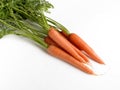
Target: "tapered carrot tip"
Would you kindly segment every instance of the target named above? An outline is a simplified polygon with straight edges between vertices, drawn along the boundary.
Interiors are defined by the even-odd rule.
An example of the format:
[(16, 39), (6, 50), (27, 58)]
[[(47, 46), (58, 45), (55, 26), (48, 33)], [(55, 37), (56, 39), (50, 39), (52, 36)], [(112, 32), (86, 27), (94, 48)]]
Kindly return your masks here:
[(95, 53), (94, 54), (96, 57), (93, 59), (100, 64), (104, 64), (105, 66), (105, 62)]
[(69, 40), (80, 49), (82, 49), (82, 50), (86, 52), (84, 53), (87, 53), (91, 59), (101, 64), (105, 64), (99, 57), (91, 47), (80, 37), (76, 34), (75, 33), (71, 33), (69, 36)]
[(97, 76), (97, 75), (94, 71), (91, 75)]
[(105, 62), (103, 62), (100, 58), (101, 62), (98, 63), (103, 64), (105, 65)]
[[(94, 51), (90, 57), (87, 53), (86, 55), (86, 52), (83, 52), (85, 55), (94, 61), (100, 64), (106, 65), (105, 64), (105, 63)], [(91, 56), (92, 56), (92, 57), (91, 58)]]
[(97, 75), (90, 66), (91, 65), (85, 64), (84, 63), (85, 67), (85, 68), (88, 68), (88, 70), (86, 69), (86, 71), (88, 74), (93, 75)]

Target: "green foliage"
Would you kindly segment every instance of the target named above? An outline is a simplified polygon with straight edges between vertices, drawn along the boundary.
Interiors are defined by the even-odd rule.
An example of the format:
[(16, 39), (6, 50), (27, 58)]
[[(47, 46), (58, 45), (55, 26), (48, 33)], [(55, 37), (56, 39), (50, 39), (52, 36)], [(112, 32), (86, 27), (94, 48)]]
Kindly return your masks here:
[(55, 27), (59, 30), (62, 30), (66, 32), (67, 33), (69, 33), (69, 31), (61, 24), (52, 19), (45, 16), (44, 13), (49, 13), (49, 9), (54, 7), (53, 6), (53, 5), (47, 1), (45, 0), (0, 0), (0, 38), (1, 38), (6, 35), (10, 34), (14, 34), (29, 38), (30, 39), (34, 40), (36, 42), (45, 47), (47, 47), (47, 44), (40, 38), (43, 38), (48, 35), (48, 31), (49, 31), (51, 25)]
[[(49, 12), (48, 10), (49, 8), (53, 8), (53, 5), (48, 2), (49, 1), (41, 0), (1, 0), (0, 3), (0, 37), (1, 39), (4, 35), (13, 34), (14, 34), (26, 37), (35, 41), (45, 47), (47, 47), (47, 44), (42, 41), (43, 40), (39, 37), (44, 37), (44, 35), (48, 32), (46, 32), (49, 28), (49, 24), (48, 26), (47, 21), (44, 15), (44, 12)], [(37, 29), (28, 22), (25, 21), (28, 20), (32, 22), (36, 22), (34, 23), (39, 24), (39, 28)], [(38, 30), (39, 29), (41, 30)]]

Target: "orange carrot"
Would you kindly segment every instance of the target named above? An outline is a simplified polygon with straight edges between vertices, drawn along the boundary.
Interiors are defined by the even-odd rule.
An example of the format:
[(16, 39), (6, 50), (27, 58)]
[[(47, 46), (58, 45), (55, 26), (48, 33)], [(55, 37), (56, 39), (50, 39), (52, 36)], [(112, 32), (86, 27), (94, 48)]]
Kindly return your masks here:
[(53, 41), (49, 36), (48, 36), (44, 38), (44, 41), (49, 45), (53, 45), (58, 46), (58, 44)]
[[(89, 63), (89, 61), (88, 57), (79, 50), (76, 46), (71, 43), (73, 48), (84, 60), (88, 63)], [(68, 37), (69, 35), (63, 31), (60, 32), (63, 37), (67, 39), (68, 39)]]
[(66, 38), (68, 38), (69, 34), (65, 33), (67, 32), (61, 31), (59, 32)]
[(69, 36), (69, 40), (80, 49), (84, 50), (93, 60), (101, 64), (105, 64), (104, 63), (100, 58), (95, 52), (84, 40), (74, 33), (71, 33)]
[(89, 58), (77, 48), (73, 45), (74, 50), (84, 59), (88, 64), (89, 62)]
[(63, 50), (57, 47), (58, 46), (51, 45), (47, 48), (47, 52), (53, 56), (63, 60), (68, 63), (76, 67), (84, 72), (88, 73), (89, 74), (93, 74), (94, 76), (94, 72), (88, 67), (84, 64), (80, 62), (70, 55)]
[(55, 28), (51, 27), (48, 33), (49, 37), (55, 42), (63, 49), (73, 56), (75, 58), (81, 62), (86, 63), (84, 59), (80, 56), (79, 55), (73, 48), (70, 42), (61, 35)]
[[(88, 63), (89, 63), (89, 60), (86, 55), (85, 55), (78, 49), (72, 44), (73, 47), (78, 54)], [(54, 45), (59, 47), (59, 45), (52, 40), (52, 39), (48, 36), (44, 38), (44, 41), (49, 45)]]

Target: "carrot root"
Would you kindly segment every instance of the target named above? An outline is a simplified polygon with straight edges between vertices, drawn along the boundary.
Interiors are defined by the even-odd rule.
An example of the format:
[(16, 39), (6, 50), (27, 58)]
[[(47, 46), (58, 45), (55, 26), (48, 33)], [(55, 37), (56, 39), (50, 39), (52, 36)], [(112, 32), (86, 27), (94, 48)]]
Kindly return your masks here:
[(84, 64), (80, 62), (70, 55), (61, 49), (56, 46), (52, 45), (50, 45), (47, 50), (48, 53), (53, 56), (63, 60), (64, 61), (72, 65), (86, 73), (94, 75), (95, 74), (89, 67)]
[[(87, 56), (79, 50), (76, 46), (71, 43), (72, 46), (75, 51), (88, 63), (89, 63), (89, 60)], [(70, 36), (63, 31), (61, 31), (60, 34), (65, 38), (68, 40), (68, 36)]]
[(75, 58), (81, 62), (86, 63), (86, 61), (74, 50), (71, 43), (61, 35), (58, 31), (51, 27), (48, 33), (49, 37), (55, 42), (63, 49), (70, 54)]
[(49, 45), (53, 45), (58, 46), (58, 44), (57, 44), (48, 36), (44, 38), (44, 41)]
[(84, 40), (74, 33), (71, 33), (69, 36), (69, 40), (80, 49), (84, 50), (93, 60), (101, 64), (105, 64), (95, 52)]
[(60, 33), (66, 38), (68, 38), (69, 34), (65, 33), (67, 32), (61, 31)]

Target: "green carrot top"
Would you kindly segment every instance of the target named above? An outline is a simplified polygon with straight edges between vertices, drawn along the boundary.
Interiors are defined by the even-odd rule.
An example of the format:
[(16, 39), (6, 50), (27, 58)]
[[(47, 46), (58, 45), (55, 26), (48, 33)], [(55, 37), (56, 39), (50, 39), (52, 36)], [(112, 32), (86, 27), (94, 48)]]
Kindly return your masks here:
[[(44, 15), (44, 12), (49, 12), (48, 10), (49, 8), (53, 8), (53, 5), (47, 1), (43, 0), (1, 0), (0, 3), (0, 37), (4, 37), (2, 36), (9, 34), (14, 34), (19, 35), (32, 39), (40, 44), (45, 47), (47, 47), (47, 44), (42, 41), (43, 40), (39, 37), (44, 37), (47, 29), (49, 28), (49, 26), (46, 21), (47, 21)], [(28, 21), (36, 22), (34, 23), (36, 24), (32, 25), (30, 24), (34, 24)], [(35, 25), (38, 23), (40, 25)], [(38, 28), (35, 27), (38, 26)]]
[[(46, 36), (47, 36), (49, 30), (51, 26), (52, 26), (58, 29), (58, 30), (62, 30), (69, 34), (69, 31), (62, 25), (56, 21), (50, 18), (45, 16), (44, 14), (45, 12), (49, 13), (49, 9), (54, 7), (53, 6), (53, 5), (47, 1), (45, 0), (1, 0), (0, 3), (0, 33), (0, 37), (4, 37), (2, 36), (9, 34), (14, 34), (23, 36), (32, 39), (30, 38), (37, 37), (42, 38)], [(41, 40), (39, 40), (39, 42), (41, 41), (43, 46), (47, 47), (47, 45)]]

